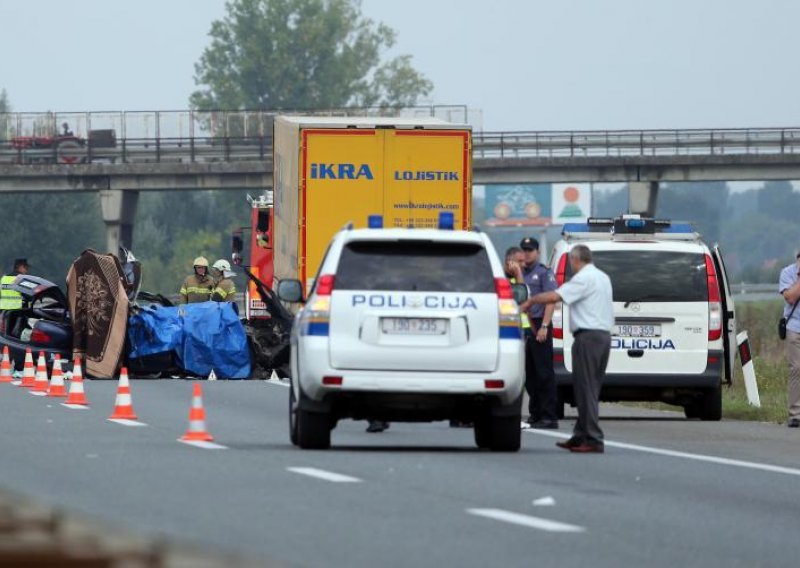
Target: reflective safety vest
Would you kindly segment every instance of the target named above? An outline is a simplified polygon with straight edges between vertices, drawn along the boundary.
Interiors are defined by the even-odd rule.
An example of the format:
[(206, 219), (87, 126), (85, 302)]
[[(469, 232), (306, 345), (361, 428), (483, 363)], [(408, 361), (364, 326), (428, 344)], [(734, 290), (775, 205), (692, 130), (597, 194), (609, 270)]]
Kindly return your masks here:
[(201, 280), (196, 275), (192, 275), (186, 278), (180, 290), (181, 300), (183, 304), (209, 301), (215, 286), (214, 280), (209, 276)]
[(21, 309), (23, 305), (23, 296), (18, 291), (11, 289), (11, 286), (17, 278), (17, 275), (4, 275), (0, 280), (0, 310), (8, 310)]
[[(522, 327), (524, 329), (530, 329), (531, 327), (530, 321), (527, 313), (523, 312), (521, 312), (521, 316), (520, 314)], [(516, 284), (516, 279), (512, 278), (511, 277), (510, 281), (512, 284)]]
[(218, 282), (216, 287), (213, 292), (211, 300), (223, 302), (234, 302), (236, 291), (235, 284), (232, 279), (224, 278)]

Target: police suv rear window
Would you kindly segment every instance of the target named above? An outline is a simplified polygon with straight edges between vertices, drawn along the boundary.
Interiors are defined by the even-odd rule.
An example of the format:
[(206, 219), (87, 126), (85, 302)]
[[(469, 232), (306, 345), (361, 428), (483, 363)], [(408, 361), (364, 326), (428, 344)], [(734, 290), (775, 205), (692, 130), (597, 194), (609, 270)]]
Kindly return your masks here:
[(612, 282), (614, 302), (673, 302), (704, 301), (708, 300), (707, 281), (704, 255), (700, 253), (684, 253), (680, 252), (620, 250), (616, 251), (591, 251), (596, 266), (608, 274)]
[(469, 243), (448, 243), (419, 240), (352, 242), (346, 245), (340, 258), (336, 275), (336, 290), (424, 291), (488, 293), (495, 293), (493, 274), (488, 255), (483, 246)]

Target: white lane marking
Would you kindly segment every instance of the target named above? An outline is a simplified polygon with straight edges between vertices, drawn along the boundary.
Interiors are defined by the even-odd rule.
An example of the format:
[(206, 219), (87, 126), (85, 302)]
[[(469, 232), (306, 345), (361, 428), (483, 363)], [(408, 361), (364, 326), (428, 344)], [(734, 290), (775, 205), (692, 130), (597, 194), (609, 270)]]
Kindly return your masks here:
[(466, 512), (470, 514), (508, 523), (514, 524), (549, 532), (572, 533), (581, 533), (587, 531), (584, 527), (517, 513), (499, 509), (467, 509)]
[(226, 446), (207, 441), (196, 441), (184, 440), (178, 439), (177, 441), (182, 443), (188, 445), (204, 449), (215, 450), (230, 449)]
[(15, 380), (10, 383), (14, 386), (20, 386), (22, 383), (22, 381)]
[(354, 477), (311, 467), (290, 467), (286, 470), (296, 473), (336, 483), (352, 483), (361, 482), (362, 480)]
[[(605, 441), (606, 446), (663, 456), (680, 458), (723, 465), (795, 476), (800, 476), (800, 469), (728, 458), (670, 450), (647, 446), (609, 441)], [(567, 434), (537, 430), (530, 430), (529, 433), (565, 439), (572, 437)]]
[(39, 396), (39, 397), (43, 396), (47, 396), (47, 392), (39, 391), (28, 391), (29, 393), (30, 394), (34, 396)]
[(551, 496), (546, 496), (532, 501), (532, 506), (555, 506), (557, 501)]
[(65, 407), (70, 409), (83, 410), (89, 410), (89, 407), (85, 405), (75, 404), (61, 403), (61, 405)]
[(147, 426), (147, 424), (136, 420), (123, 419), (119, 419), (109, 418), (108, 421), (116, 423), (122, 425), (132, 427), (140, 427)]

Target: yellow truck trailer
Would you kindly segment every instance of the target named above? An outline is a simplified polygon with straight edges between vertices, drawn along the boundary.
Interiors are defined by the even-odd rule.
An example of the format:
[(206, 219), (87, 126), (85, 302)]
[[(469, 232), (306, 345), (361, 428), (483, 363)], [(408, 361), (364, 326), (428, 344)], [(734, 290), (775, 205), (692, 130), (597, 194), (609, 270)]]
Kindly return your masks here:
[(379, 118), (278, 116), (274, 126), (274, 218), (273, 223), (274, 279), (297, 278), (310, 289), (328, 243), (335, 233), (349, 222), (356, 228), (366, 227), (370, 215), (382, 215), (386, 227), (436, 228), (441, 211), (453, 212), (456, 228), (471, 228), (472, 161), (470, 126), (453, 124), (432, 118)]

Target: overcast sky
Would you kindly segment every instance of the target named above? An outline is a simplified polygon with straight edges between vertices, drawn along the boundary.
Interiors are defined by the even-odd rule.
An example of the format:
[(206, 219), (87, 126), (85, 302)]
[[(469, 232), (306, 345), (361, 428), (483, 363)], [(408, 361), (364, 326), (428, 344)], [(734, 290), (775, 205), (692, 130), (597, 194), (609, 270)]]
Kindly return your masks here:
[[(466, 104), (481, 111), (485, 130), (800, 126), (797, 26), (800, 19), (799, 0), (535, 0), (363, 0), (364, 13), (391, 26), (399, 33), (396, 53), (412, 53), (415, 65), (435, 83), (432, 103)], [(35, 111), (130, 110), (183, 109), (193, 88), (193, 65), (203, 51), (211, 22), (224, 14), (223, 0), (38, 0), (0, 0), (0, 87), (6, 88), (15, 110)]]

